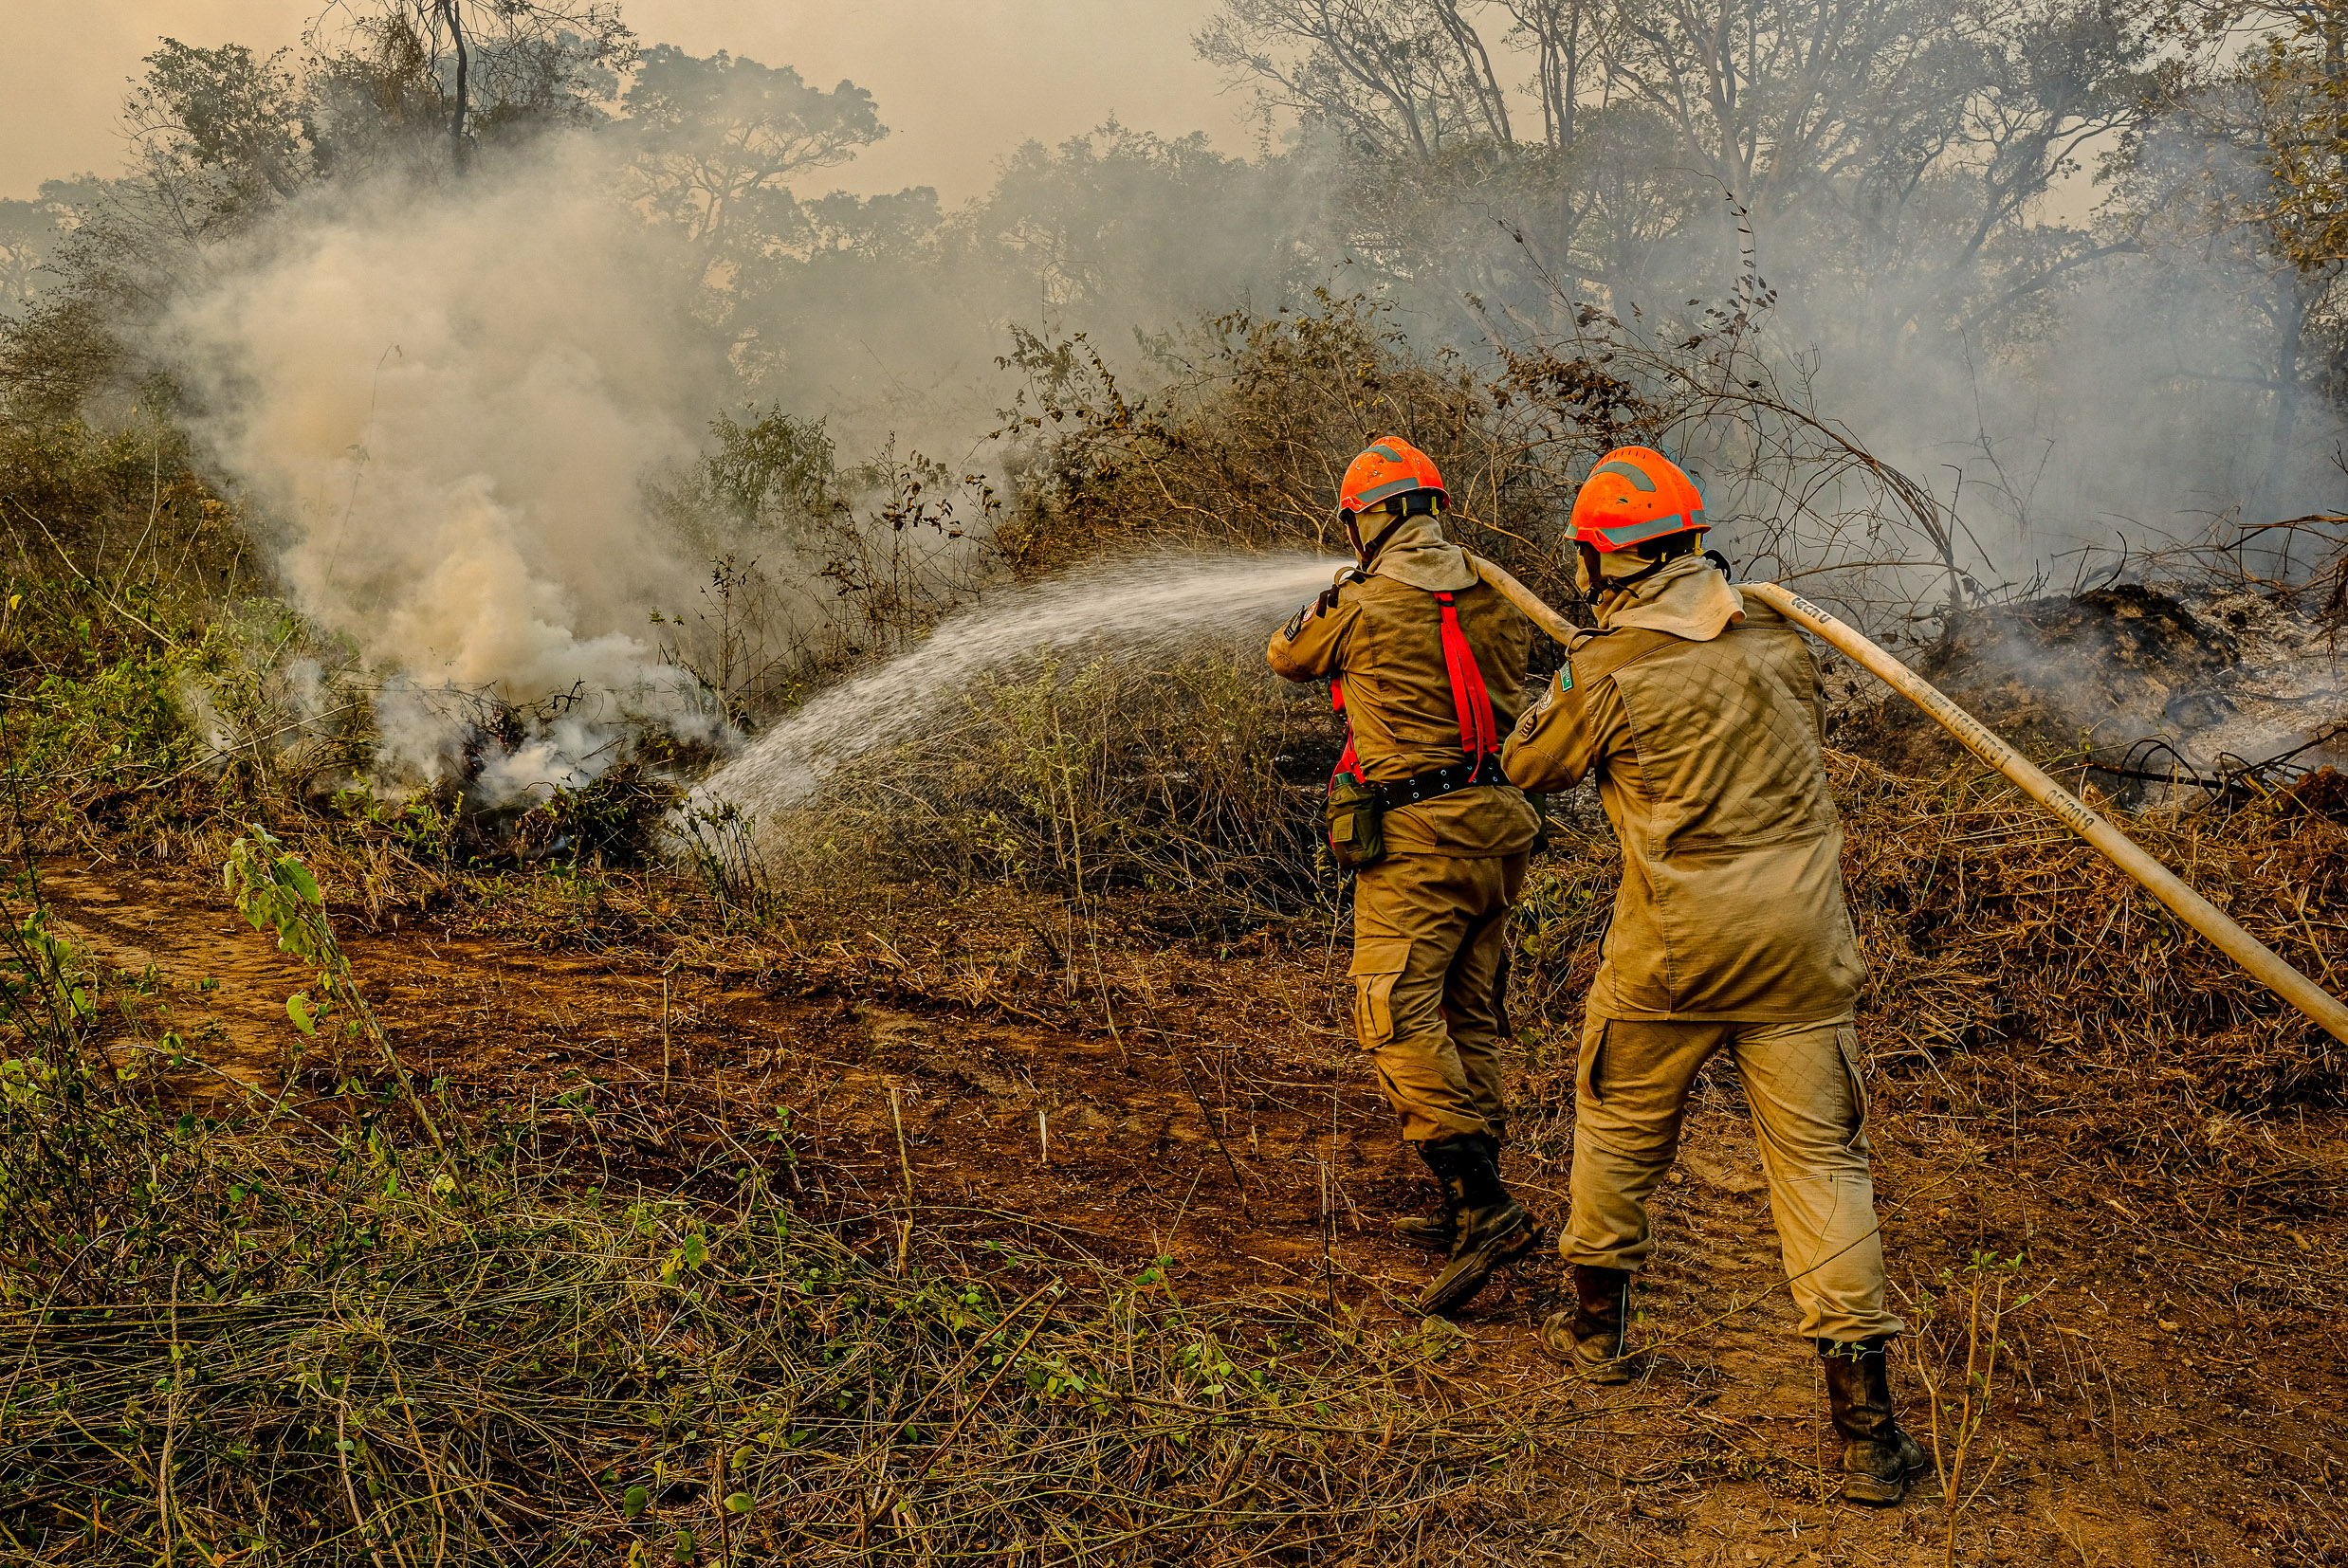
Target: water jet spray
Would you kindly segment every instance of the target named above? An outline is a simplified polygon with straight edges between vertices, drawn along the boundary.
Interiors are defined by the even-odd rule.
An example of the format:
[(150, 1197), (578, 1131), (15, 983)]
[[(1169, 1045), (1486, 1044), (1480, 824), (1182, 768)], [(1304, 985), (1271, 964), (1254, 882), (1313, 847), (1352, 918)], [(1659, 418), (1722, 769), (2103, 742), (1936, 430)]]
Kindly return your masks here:
[(727, 803), (765, 822), (773, 812), (807, 806), (835, 770), (858, 757), (915, 738), (957, 703), (968, 682), (1023, 659), (1107, 639), (1128, 647), (1196, 638), (1222, 628), (1258, 627), (1267, 616), (1284, 613), (1349, 562), (1306, 555), (1133, 561), (997, 594), (945, 618), (915, 647), (820, 694), (769, 730), (693, 793), (695, 809), (720, 809)]

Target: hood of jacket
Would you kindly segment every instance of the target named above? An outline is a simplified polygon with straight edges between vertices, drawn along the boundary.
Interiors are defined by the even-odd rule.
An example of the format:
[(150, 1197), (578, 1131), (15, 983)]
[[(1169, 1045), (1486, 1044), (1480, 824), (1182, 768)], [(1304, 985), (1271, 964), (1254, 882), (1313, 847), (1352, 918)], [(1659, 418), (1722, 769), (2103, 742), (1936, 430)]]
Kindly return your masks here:
[[(1369, 575), (1385, 576), (1426, 592), (1459, 592), (1479, 581), (1464, 549), (1444, 539), (1438, 517), (1422, 513), (1394, 523), (1367, 570)], [(1373, 516), (1362, 521), (1385, 521)]]
[[(1653, 575), (1625, 588), (1609, 588), (1602, 582), (1597, 601), (1598, 620), (1605, 630), (1634, 628), (1661, 631), (1697, 642), (1712, 641), (1745, 614), (1742, 598), (1721, 572), (1700, 554), (1675, 558)], [(1629, 557), (1623, 574), (1646, 565), (1628, 551), (1616, 553)], [(1611, 567), (1614, 556), (1607, 556), (1602, 564)]]

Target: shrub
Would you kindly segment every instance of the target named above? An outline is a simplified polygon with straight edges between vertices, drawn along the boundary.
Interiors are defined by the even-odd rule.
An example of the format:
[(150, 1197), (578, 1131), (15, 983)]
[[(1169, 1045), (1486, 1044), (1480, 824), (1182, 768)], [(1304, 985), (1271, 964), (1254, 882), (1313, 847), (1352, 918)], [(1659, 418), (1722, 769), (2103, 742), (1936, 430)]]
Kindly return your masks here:
[(1228, 907), (1281, 912), (1329, 896), (1334, 884), (1320, 846), (1319, 791), (1342, 741), (1322, 694), (1278, 683), (1254, 651), (1214, 647), (1165, 663), (1096, 656), (1078, 664), (1053, 661), (991, 679), (919, 741), (853, 764), (832, 780), (821, 814), (766, 836), (769, 846), (806, 867), (806, 844), (851, 847), (892, 871), (1101, 891), (1115, 885), (1180, 893)]

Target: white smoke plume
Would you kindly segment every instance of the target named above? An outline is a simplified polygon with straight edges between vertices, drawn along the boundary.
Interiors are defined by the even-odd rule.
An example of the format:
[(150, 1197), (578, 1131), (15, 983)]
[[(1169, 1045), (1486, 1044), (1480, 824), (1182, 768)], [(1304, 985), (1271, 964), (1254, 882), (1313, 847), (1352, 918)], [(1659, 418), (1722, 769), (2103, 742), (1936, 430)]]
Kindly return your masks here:
[(419, 696), (437, 688), (486, 689), (523, 703), (583, 685), (601, 705), (481, 774), (492, 795), (584, 780), (609, 753), (609, 724), (651, 722), (689, 738), (711, 739), (718, 726), (688, 676), (661, 661), (642, 634), (650, 610), (688, 596), (694, 572), (647, 526), (640, 485), (651, 466), (695, 453), (698, 421), (724, 402), (724, 372), (681, 310), (684, 293), (655, 237), (605, 194), (584, 138), (568, 138), (491, 176), (423, 190), (398, 182), (319, 192), (174, 305), (169, 324), (206, 441), (280, 530), (278, 569), (303, 612), (353, 639), (376, 676), (404, 681), (377, 707), (392, 772), (437, 781), (457, 766), (449, 709)]

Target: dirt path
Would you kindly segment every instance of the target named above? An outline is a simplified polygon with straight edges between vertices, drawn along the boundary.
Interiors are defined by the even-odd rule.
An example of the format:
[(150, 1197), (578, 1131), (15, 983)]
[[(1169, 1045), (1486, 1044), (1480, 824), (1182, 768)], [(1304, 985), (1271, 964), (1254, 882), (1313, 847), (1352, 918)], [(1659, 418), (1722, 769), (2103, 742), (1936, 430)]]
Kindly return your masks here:
[[(835, 1212), (895, 1204), (909, 1166), (920, 1231), (978, 1234), (1009, 1223), (1051, 1231), (1118, 1267), (1169, 1255), (1175, 1285), (1194, 1304), (1275, 1289), (1334, 1295), (1375, 1317), (1402, 1317), (1430, 1261), (1385, 1239), (1386, 1225), (1429, 1197), (1343, 1037), (1322, 955), (1196, 960), (1191, 980), (1110, 1032), (1058, 1030), (986, 1005), (945, 1006), (766, 989), (637, 958), (559, 954), (426, 929), (346, 939), (357, 974), (414, 1070), (555, 1113), (564, 1093), (674, 1101), (797, 1163), (783, 1172)], [(2256, 1225), (2136, 1211), (2091, 1172), (2065, 1165), (2058, 1123), (1925, 1112), (1880, 1088), (1874, 1124), (1888, 1254), (1913, 1321), (1927, 1286), (1983, 1253), (2027, 1255), (2009, 1292), (2036, 1298), (2012, 1314), (1955, 1533), (1958, 1563), (2247, 1564), (2348, 1562), (2348, 1520), (2331, 1487), (2348, 1469), (2340, 1324), (2342, 1212)], [(1569, 1406), (1598, 1414), (1524, 1501), (1533, 1561), (1920, 1565), (1944, 1561), (1947, 1518), (1936, 1488), (1888, 1514), (1815, 1502), (1814, 1466), (1834, 1456), (1815, 1358), (1794, 1335), (1754, 1149), (1733, 1077), (1714, 1076), (1690, 1115), (1681, 1164), (1658, 1203), (1659, 1249), (1639, 1299), (1654, 1368), (1643, 1383), (1604, 1393), (1568, 1383), (1536, 1353), (1532, 1325), (1555, 1303), (1553, 1259), (1496, 1282), (1460, 1319), (1457, 1376), (1513, 1409)], [(156, 971), (181, 1031), (244, 1082), (273, 1088), (293, 1032), (283, 1000), (304, 975), (237, 919), (211, 884), (175, 869), (113, 866), (55, 873), (47, 889), (61, 921), (113, 964)], [(1511, 1176), (1537, 1209), (1563, 1212), (1565, 1173), (1516, 1161)], [(713, 1141), (617, 1153), (676, 1169), (735, 1157)], [(1902, 1374), (1903, 1418), (1921, 1433), (1931, 1422), (1913, 1375)]]
[(153, 973), (170, 1008), (173, 1025), (201, 1059), (239, 1083), (272, 1089), (280, 1082), (283, 1053), (297, 1036), (285, 1010), (286, 998), (315, 976), (246, 924), (216, 883), (200, 882), (174, 868), (117, 865), (101, 867), (51, 865), (43, 871), (43, 893), (60, 930), (83, 943), (95, 958), (134, 975)]

